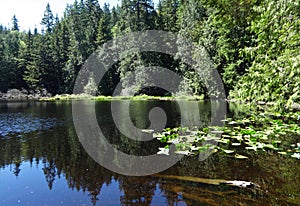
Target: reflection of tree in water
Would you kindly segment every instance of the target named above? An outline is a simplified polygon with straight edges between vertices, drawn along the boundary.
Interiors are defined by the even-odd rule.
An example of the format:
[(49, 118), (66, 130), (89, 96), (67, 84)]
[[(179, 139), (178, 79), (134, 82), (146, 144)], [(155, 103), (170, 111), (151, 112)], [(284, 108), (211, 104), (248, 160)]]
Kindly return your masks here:
[(53, 160), (51, 159), (47, 161), (47, 159), (43, 159), (43, 162), (44, 166), (43, 171), (45, 175), (46, 180), (48, 184), (49, 189), (52, 190), (53, 184), (55, 180), (56, 174), (57, 176), (57, 171), (56, 166)]
[[(196, 185), (157, 178), (149, 177), (127, 177), (113, 173), (102, 167), (92, 160), (84, 150), (79, 142), (75, 131), (72, 125), (59, 127), (54, 130), (43, 133), (34, 132), (22, 135), (21, 137), (0, 138), (0, 168), (9, 165), (13, 166), (11, 171), (17, 176), (22, 172), (20, 168), (23, 161), (29, 161), (32, 165), (35, 160), (37, 165), (42, 163), (43, 171), (50, 190), (55, 185), (55, 179), (59, 178), (61, 173), (67, 181), (69, 188), (79, 191), (87, 192), (93, 205), (96, 204), (100, 196), (103, 184), (111, 185), (113, 177), (119, 182), (120, 190), (124, 192), (124, 195), (120, 197), (120, 204), (125, 205), (151, 205), (157, 184), (161, 191), (161, 195), (166, 197), (168, 205), (175, 205), (181, 202), (189, 203), (194, 199), (195, 205), (199, 204), (199, 198), (201, 194), (209, 200), (216, 199), (212, 194), (219, 192), (218, 188), (213, 189)], [(250, 153), (244, 154), (249, 157), (249, 160), (242, 161), (234, 160), (228, 157), (213, 155), (204, 161), (200, 162), (197, 157), (184, 158), (176, 165), (164, 173), (170, 175), (225, 179), (242, 179), (254, 182), (266, 188), (270, 191), (276, 189), (276, 196), (292, 194), (299, 194), (299, 172), (300, 168), (299, 164), (295, 164), (295, 160), (276, 155)], [(149, 149), (147, 142), (146, 144), (127, 140), (114, 130), (108, 130), (111, 128), (105, 125), (107, 133), (112, 133), (112, 141), (124, 151), (131, 153), (138, 153), (141, 149)], [(133, 119), (137, 126), (143, 127), (145, 122), (143, 118), (144, 114), (135, 113)], [(209, 111), (205, 113), (204, 108), (200, 112), (204, 113), (204, 117), (200, 121), (205, 125), (210, 119)], [(222, 205), (226, 198), (227, 202), (232, 197), (221, 196), (217, 199)], [(66, 116), (70, 116), (70, 114), (65, 114), (59, 109), (59, 115)], [(249, 196), (250, 201), (256, 199)], [(271, 200), (260, 198), (261, 201)], [(109, 122), (104, 119), (103, 124)], [(238, 194), (239, 199), (242, 195)]]
[(111, 172), (104, 168), (99, 166), (99, 165), (86, 155), (84, 154), (78, 156), (77, 161), (72, 164), (68, 166), (68, 170), (64, 172), (67, 181), (70, 188), (75, 189), (76, 187), (77, 191), (83, 190), (83, 192), (88, 191), (92, 204), (95, 206), (101, 191), (103, 184), (107, 184), (108, 186), (111, 182), (113, 175)]
[(13, 174), (14, 173), (17, 178), (21, 170), (20, 168), (21, 164), (21, 161), (20, 161), (14, 164)]
[(157, 182), (150, 178), (145, 179), (145, 177), (131, 177), (121, 176), (119, 179), (120, 189), (124, 192), (124, 196), (120, 196), (120, 201), (123, 206), (138, 205), (144, 205), (142, 206), (150, 205), (154, 196)]
[(170, 189), (170, 185), (169, 187), (168, 184), (162, 184), (164, 183), (160, 184), (160, 187), (161, 191), (167, 199), (167, 205), (169, 206), (178, 205), (179, 202), (182, 202), (181, 197), (180, 199), (178, 192), (179, 194), (180, 190), (176, 190), (176, 186), (172, 187), (173, 188), (175, 189)]

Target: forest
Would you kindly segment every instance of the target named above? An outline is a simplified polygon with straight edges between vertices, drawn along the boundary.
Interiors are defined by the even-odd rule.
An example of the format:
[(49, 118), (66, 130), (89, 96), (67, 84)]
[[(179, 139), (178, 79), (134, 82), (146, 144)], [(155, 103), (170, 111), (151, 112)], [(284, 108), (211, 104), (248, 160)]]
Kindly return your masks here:
[[(10, 89), (26, 90), (33, 93), (37, 91), (45, 90), (52, 94), (72, 94), (76, 76), (86, 60), (95, 50), (106, 42), (124, 34), (136, 31), (155, 30), (169, 31), (191, 40), (196, 46), (192, 53), (194, 59), (201, 51), (196, 48), (204, 47), (224, 83), (227, 97), (231, 99), (237, 99), (245, 101), (253, 101), (276, 102), (282, 105), (294, 105), (299, 103), (300, 94), (300, 2), (289, 0), (233, 0), (229, 1), (219, 0), (160, 0), (156, 6), (152, 0), (123, 0), (118, 6), (110, 8), (109, 4), (105, 4), (102, 9), (97, 0), (76, 0), (72, 5), (68, 5), (62, 18), (55, 16), (49, 3), (45, 9), (44, 16), (40, 21), (43, 28), (40, 33), (37, 29), (26, 31), (20, 31), (17, 16), (12, 17), (12, 27), (8, 28), (4, 25), (0, 25), (0, 92), (6, 92)], [(188, 95), (206, 95), (207, 91), (200, 77), (181, 61), (179, 54), (174, 57), (162, 54), (136, 52), (122, 55), (121, 59), (110, 69), (97, 87), (97, 94), (107, 96), (112, 94), (116, 85), (122, 80), (122, 86), (126, 88), (126, 74), (131, 71), (135, 76), (136, 84), (141, 86), (133, 89), (139, 94), (164, 95), (156, 89), (146, 90), (142, 88), (145, 79), (139, 78), (139, 66), (152, 65), (158, 65), (173, 71), (180, 75), (183, 79), (180, 85), (180, 93)], [(91, 80), (85, 90), (87, 94), (96, 88), (91, 88)], [(178, 45), (180, 51), (186, 50)]]

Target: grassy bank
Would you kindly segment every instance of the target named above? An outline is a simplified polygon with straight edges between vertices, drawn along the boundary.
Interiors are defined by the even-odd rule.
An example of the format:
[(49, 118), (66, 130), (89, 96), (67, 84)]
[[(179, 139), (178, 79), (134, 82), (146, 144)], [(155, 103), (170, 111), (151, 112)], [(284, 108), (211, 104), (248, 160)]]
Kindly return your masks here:
[(38, 99), (41, 101), (60, 101), (79, 100), (83, 100), (102, 101), (123, 100), (134, 100), (138, 101), (149, 100), (166, 100), (170, 101), (174, 100), (178, 100), (182, 99), (183, 100), (192, 101), (203, 100), (205, 96), (169, 96), (165, 97), (155, 96), (142, 95), (136, 96), (93, 96), (85, 94), (73, 95), (75, 94), (65, 94), (61, 95), (57, 95), (53, 97), (45, 97)]

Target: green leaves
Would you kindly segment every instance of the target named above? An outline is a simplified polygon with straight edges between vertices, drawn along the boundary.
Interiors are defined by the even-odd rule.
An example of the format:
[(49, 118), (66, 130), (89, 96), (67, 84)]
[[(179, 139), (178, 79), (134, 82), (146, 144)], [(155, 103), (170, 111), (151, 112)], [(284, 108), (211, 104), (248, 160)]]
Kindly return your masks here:
[[(293, 140), (293, 135), (300, 135), (300, 126), (297, 124), (289, 124), (285, 122), (290, 122), (295, 118), (299, 121), (298, 117), (297, 117), (291, 113), (283, 114), (273, 113), (262, 113), (258, 115), (253, 115), (247, 119), (235, 119), (235, 121), (227, 120), (224, 127), (212, 127), (199, 129), (195, 128), (167, 128), (160, 134), (155, 134), (154, 138), (158, 139), (162, 142), (168, 144), (174, 144), (177, 150), (190, 155), (193, 154), (197, 154), (211, 149), (216, 152), (218, 151), (226, 155), (239, 159), (246, 159), (249, 157), (240, 154), (242, 150), (246, 153), (256, 152), (275, 151), (279, 154), (288, 156), (300, 159), (300, 143), (290, 144)], [(215, 141), (217, 144), (205, 144), (206, 140)], [(279, 118), (285, 118), (285, 121)], [(271, 115), (274, 118), (270, 118)]]
[(300, 7), (299, 2), (291, 0), (280, 0), (276, 1), (266, 0), (253, 8), (258, 14), (254, 19), (249, 30), (255, 34), (254, 45), (245, 48), (246, 55), (252, 57), (254, 62), (245, 75), (241, 78), (233, 91), (230, 92), (230, 97), (250, 101), (265, 101), (272, 102), (276, 101), (278, 104), (278, 110), (282, 110), (284, 105), (289, 109), (294, 103), (299, 102), (299, 94), (295, 91), (299, 90), (299, 76), (300, 72), (299, 68), (300, 56), (299, 48), (300, 44), (300, 20), (294, 17), (299, 16)]

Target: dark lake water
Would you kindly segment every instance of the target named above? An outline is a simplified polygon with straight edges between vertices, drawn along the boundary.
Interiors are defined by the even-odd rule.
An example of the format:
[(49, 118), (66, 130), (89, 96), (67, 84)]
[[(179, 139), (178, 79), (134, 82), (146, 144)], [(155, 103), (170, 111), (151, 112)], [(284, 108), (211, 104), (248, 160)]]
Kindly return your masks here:
[[(249, 159), (243, 160), (236, 159), (218, 154), (213, 154), (203, 161), (199, 161), (198, 157), (185, 157), (173, 166), (157, 175), (151, 175), (139, 177), (122, 175), (110, 171), (101, 166), (89, 156), (79, 141), (74, 126), (72, 116), (72, 102), (5, 102), (0, 104), (0, 205), (6, 206), (23, 205), (46, 205), (50, 206), (63, 205), (202, 205), (300, 205), (300, 167), (299, 160), (285, 157), (272, 152), (248, 152)], [(135, 101), (130, 104), (130, 120), (139, 128), (147, 128), (150, 124), (148, 116), (150, 110), (155, 107), (160, 107), (166, 112), (167, 120), (167, 127), (179, 126), (184, 115), (190, 118), (200, 117), (199, 124), (204, 126), (209, 124), (211, 120), (211, 106), (209, 102), (184, 102), (184, 114), (180, 113), (178, 103), (170, 101)], [(103, 132), (108, 138), (110, 143), (115, 145), (120, 150), (128, 154), (144, 155), (156, 153), (161, 145), (158, 141), (141, 142), (129, 140), (114, 125), (111, 114), (111, 102), (105, 101), (96, 103), (96, 112), (99, 125)], [(241, 180), (250, 181), (260, 185), (260, 189), (250, 189), (221, 186), (169, 178), (171, 176), (186, 176), (212, 179)], [(123, 101), (117, 103), (121, 111), (125, 108)], [(227, 112), (229, 116), (237, 113), (234, 108)], [(196, 104), (199, 108), (199, 112), (195, 113), (192, 109)]]

